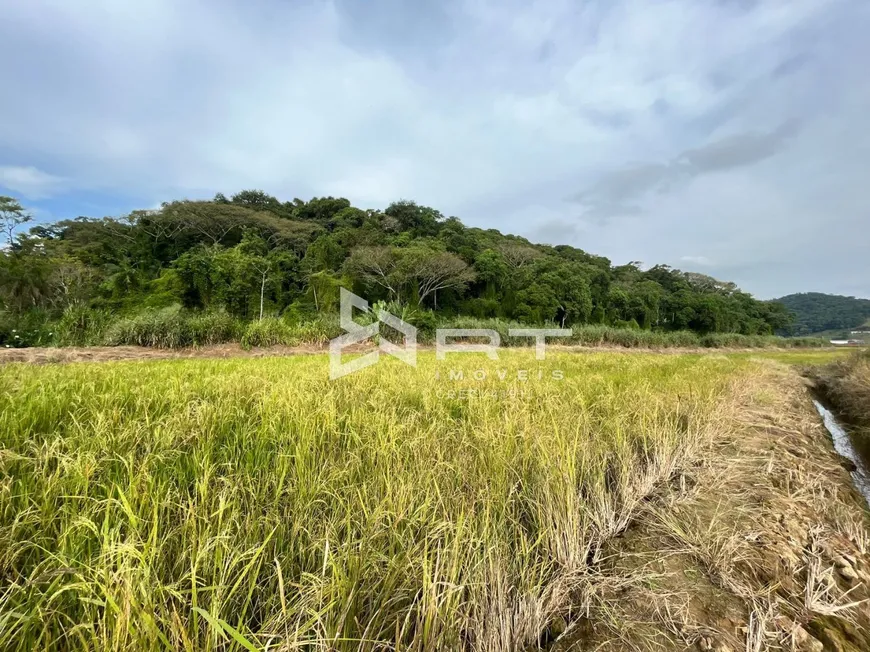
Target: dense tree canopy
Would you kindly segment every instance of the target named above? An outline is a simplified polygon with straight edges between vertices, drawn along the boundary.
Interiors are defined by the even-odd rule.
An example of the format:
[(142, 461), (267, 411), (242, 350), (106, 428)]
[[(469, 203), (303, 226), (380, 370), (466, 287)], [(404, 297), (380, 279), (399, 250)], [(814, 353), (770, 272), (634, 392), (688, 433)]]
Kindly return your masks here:
[(330, 197), (283, 202), (258, 190), (245, 190), (228, 198), (220, 193), (211, 201), (174, 201), (152, 211), (136, 211), (120, 218), (77, 218), (21, 230), (27, 213), (13, 198), (0, 198), (9, 242), (0, 258), (0, 301), (7, 314), (39, 309), (55, 316), (77, 306), (125, 312), (177, 304), (193, 309), (223, 310), (242, 319), (333, 310), (340, 285), (374, 301), (392, 301), (411, 306), (419, 313), (513, 319), (533, 323), (555, 322), (563, 326), (596, 323), (643, 329), (766, 334), (787, 327), (791, 316), (780, 303), (757, 301), (730, 283), (660, 265), (645, 270), (638, 262), (614, 267), (609, 260), (567, 245), (545, 246), (496, 231), (467, 227), (458, 219), (412, 201), (397, 201), (382, 211), (356, 209), (347, 199)]
[(794, 322), (788, 330), (790, 334), (803, 335), (828, 331), (855, 329), (865, 324), (870, 318), (870, 300), (844, 296), (819, 293), (799, 293), (782, 297), (776, 301), (784, 305), (794, 316)]

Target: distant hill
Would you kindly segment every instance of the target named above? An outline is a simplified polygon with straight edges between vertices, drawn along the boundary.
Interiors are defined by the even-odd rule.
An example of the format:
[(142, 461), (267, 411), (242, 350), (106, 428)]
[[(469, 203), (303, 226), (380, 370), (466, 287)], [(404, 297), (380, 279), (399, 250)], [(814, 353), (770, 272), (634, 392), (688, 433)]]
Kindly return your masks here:
[(846, 331), (860, 327), (870, 321), (870, 300), (845, 296), (811, 292), (787, 295), (776, 300), (786, 306), (796, 317), (791, 329), (791, 334), (796, 335), (815, 334), (832, 331)]

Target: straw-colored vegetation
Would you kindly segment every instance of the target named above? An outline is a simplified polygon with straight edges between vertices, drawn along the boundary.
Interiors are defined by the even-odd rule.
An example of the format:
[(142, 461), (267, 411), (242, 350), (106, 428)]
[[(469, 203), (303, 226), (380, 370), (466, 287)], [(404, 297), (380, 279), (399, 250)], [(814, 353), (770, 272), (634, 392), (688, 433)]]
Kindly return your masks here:
[(848, 358), (839, 360), (820, 371), (817, 376), (825, 396), (840, 414), (852, 424), (863, 429), (870, 429), (870, 351), (863, 351), (854, 354)]
[[(0, 371), (3, 445), (0, 455), (0, 647), (7, 649), (289, 649), (299, 647), (505, 650), (535, 643), (550, 622), (571, 605), (570, 596), (598, 546), (627, 524), (637, 503), (715, 429), (726, 388), (748, 365), (721, 358), (686, 356), (553, 356), (538, 364), (532, 352), (515, 352), (497, 362), (422, 359), (417, 370), (392, 360), (336, 382), (328, 381), (324, 358), (91, 364), (36, 367), (13, 364)], [(450, 381), (446, 369), (464, 369), (465, 381)], [(477, 368), (487, 369), (487, 381), (473, 380)], [(462, 395), (461, 388), (478, 390), (482, 395)]]
[(793, 369), (756, 357), (751, 378), (734, 391), (738, 408), (729, 416), (727, 428), (700, 457), (685, 465), (636, 510), (633, 522), (624, 534), (605, 543), (590, 591), (594, 596), (588, 619), (575, 621), (557, 646), (558, 652), (648, 650), (847, 652), (870, 651), (870, 516), (864, 498), (850, 486), (848, 464), (833, 451), (828, 435), (814, 411), (803, 381)]
[[(758, 650), (805, 631), (813, 614), (851, 617), (861, 596), (827, 582), (827, 558), (813, 557), (812, 578), (797, 560), (792, 568), (810, 607), (781, 607), (773, 592), (781, 571), (763, 566), (780, 539), (766, 538), (764, 520), (791, 509), (786, 500), (817, 500), (842, 523), (812, 539), (821, 547), (846, 530), (866, 547), (870, 539), (853, 502), (839, 500), (835, 460), (816, 463), (810, 453), (806, 496), (790, 470), (769, 479), (780, 429), (793, 427), (778, 418), (762, 438), (747, 436), (761, 416), (751, 412), (742, 427), (735, 412), (751, 394), (758, 410), (779, 407), (767, 369), (783, 367), (744, 355), (550, 354), (540, 363), (531, 351), (511, 350), (497, 362), (463, 355), (439, 362), (423, 352), (416, 370), (392, 359), (337, 381), (328, 381), (325, 357), (163, 361), (0, 366), (0, 650), (527, 650), (548, 644), (565, 629), (560, 641), (584, 650), (586, 640), (612, 646), (707, 645), (739, 636)], [(733, 622), (716, 623), (689, 608), (698, 580), (676, 585), (664, 583), (665, 571), (631, 563), (639, 525), (657, 541), (673, 541), (658, 558), (687, 554), (698, 561), (697, 572), (738, 595), (723, 605), (733, 611)], [(741, 455), (716, 449), (734, 433), (770, 452), (750, 452), (740, 476), (727, 461)], [(783, 505), (751, 494), (766, 482), (784, 492)], [(699, 511), (674, 500), (669, 488), (699, 500)], [(713, 449), (720, 459), (702, 474), (697, 464)], [(819, 514), (808, 509), (801, 536)], [(586, 638), (584, 621), (598, 622)], [(776, 619), (787, 613), (789, 631)], [(676, 577), (696, 568), (680, 565)]]

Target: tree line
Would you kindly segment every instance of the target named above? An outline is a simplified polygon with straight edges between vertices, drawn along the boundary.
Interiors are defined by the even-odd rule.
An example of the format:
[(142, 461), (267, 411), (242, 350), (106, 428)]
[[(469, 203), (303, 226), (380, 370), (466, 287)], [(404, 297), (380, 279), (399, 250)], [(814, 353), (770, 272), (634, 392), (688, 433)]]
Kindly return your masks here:
[(847, 334), (852, 329), (861, 329), (870, 319), (870, 300), (847, 296), (811, 292), (787, 295), (777, 300), (785, 306), (794, 316), (794, 321), (788, 329), (788, 334), (801, 336), (828, 331), (840, 330)]
[(609, 260), (568, 245), (546, 246), (495, 230), (469, 227), (435, 209), (409, 201), (396, 201), (383, 210), (359, 209), (343, 198), (326, 197), (283, 202), (259, 190), (245, 190), (228, 197), (220, 193), (210, 201), (172, 200), (156, 210), (139, 210), (118, 218), (79, 218), (28, 226), (29, 214), (15, 198), (0, 197), (0, 214), (7, 242), (0, 257), (0, 306), (8, 319), (35, 313), (53, 320), (74, 309), (99, 309), (121, 314), (179, 304), (189, 310), (222, 311), (245, 321), (276, 315), (289, 320), (337, 311), (339, 288), (343, 286), (372, 301), (384, 301), (398, 310), (406, 310), (421, 327), (433, 327), (439, 318), (464, 316), (561, 325), (601, 324), (632, 329), (761, 335), (788, 328), (792, 316), (781, 303), (757, 300), (731, 283), (658, 264), (646, 270), (637, 262), (615, 266)]

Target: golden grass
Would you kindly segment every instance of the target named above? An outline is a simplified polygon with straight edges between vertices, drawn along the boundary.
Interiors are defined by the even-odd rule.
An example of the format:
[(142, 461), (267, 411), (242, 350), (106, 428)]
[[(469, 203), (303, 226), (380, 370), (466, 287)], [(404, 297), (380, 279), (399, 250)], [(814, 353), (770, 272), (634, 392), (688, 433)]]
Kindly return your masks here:
[[(515, 650), (534, 644), (570, 610), (584, 610), (584, 589), (604, 543), (627, 526), (641, 501), (708, 441), (719, 425), (731, 384), (751, 373), (752, 363), (720, 356), (554, 355), (539, 363), (529, 351), (510, 351), (495, 362), (464, 356), (439, 363), (427, 352), (416, 370), (391, 360), (331, 383), (325, 357), (127, 362), (42, 366), (6, 365), (0, 377), (0, 649), (197, 650), (290, 649)], [(464, 371), (464, 381), (450, 380), (449, 369)], [(476, 370), (486, 370), (486, 380), (474, 380)]]

